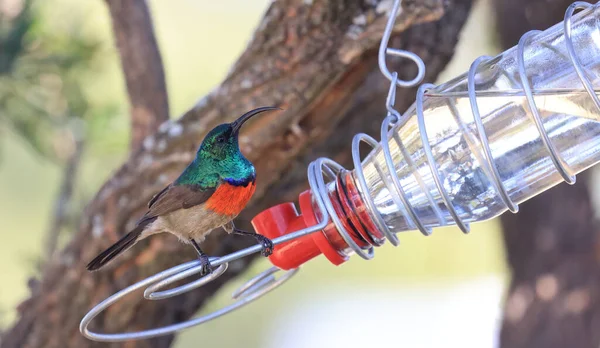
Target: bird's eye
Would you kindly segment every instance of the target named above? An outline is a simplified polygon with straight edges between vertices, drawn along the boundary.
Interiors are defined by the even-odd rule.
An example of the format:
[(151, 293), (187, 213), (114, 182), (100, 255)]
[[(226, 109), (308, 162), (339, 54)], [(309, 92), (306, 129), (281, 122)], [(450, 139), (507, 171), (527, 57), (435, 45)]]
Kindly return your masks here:
[(220, 136), (216, 138), (217, 142), (221, 143), (225, 141), (225, 137), (224, 136)]

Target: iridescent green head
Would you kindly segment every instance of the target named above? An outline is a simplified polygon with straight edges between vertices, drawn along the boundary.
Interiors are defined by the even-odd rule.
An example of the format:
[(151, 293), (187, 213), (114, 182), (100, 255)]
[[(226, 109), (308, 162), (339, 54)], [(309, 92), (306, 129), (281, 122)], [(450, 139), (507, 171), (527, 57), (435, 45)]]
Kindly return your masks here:
[(243, 124), (252, 117), (262, 112), (281, 109), (274, 107), (262, 107), (250, 111), (246, 113), (233, 122), (219, 125), (210, 131), (206, 136), (198, 150), (197, 154), (197, 158), (210, 158), (218, 160), (223, 160), (240, 152), (238, 141), (239, 132)]
[(207, 134), (197, 152), (195, 160), (186, 169), (177, 181), (178, 184), (193, 184), (205, 187), (211, 187), (218, 184), (219, 181), (223, 180), (233, 184), (245, 185), (250, 180), (254, 180), (255, 172), (253, 165), (243, 156), (239, 148), (238, 137), (241, 126), (249, 119), (258, 114), (266, 111), (281, 110), (275, 107), (262, 107), (250, 111), (246, 113), (233, 122), (218, 125)]

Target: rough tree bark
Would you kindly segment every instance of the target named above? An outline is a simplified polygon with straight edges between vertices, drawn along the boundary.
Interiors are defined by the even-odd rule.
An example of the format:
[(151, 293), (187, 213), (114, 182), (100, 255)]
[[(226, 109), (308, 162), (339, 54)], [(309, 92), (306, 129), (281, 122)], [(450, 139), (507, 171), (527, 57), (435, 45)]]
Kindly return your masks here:
[[(507, 348), (561, 348), (565, 347), (598, 348), (600, 341), (600, 275), (598, 245), (599, 231), (589, 193), (589, 171), (578, 176), (577, 184), (570, 186), (564, 183), (521, 205), (519, 214), (504, 214), (501, 219), (503, 227), (509, 265), (512, 272), (512, 279), (506, 304), (501, 336), (501, 346)], [(563, 20), (564, 12), (572, 0), (534, 0), (526, 2), (518, 0), (495, 0), (494, 5), (496, 9), (500, 39), (504, 48), (515, 45), (522, 34), (531, 29), (544, 29)]]
[(119, 51), (131, 108), (131, 134), (130, 147), (132, 151), (140, 147), (145, 137), (152, 134), (157, 130), (159, 125), (169, 119), (169, 110), (168, 97), (162, 61), (154, 33), (150, 12), (145, 0), (106, 0), (111, 18), (115, 40)]
[[(115, 241), (132, 226), (153, 194), (167, 184), (192, 158), (198, 143), (208, 129), (218, 123), (230, 121), (250, 108), (263, 105), (281, 105), (286, 111), (261, 117), (246, 126), (240, 140), (242, 150), (258, 170), (258, 189), (249, 207), (237, 220), (240, 227), (249, 228), (249, 220), (263, 208), (294, 198), (306, 187), (306, 164), (321, 155), (326, 155), (349, 166), (351, 137), (357, 132), (366, 131), (376, 136), (384, 111), (384, 100), (389, 85), (379, 73), (376, 64), (376, 50), (391, 1), (367, 1), (287, 0), (271, 4), (247, 48), (222, 84), (178, 120), (164, 123), (102, 188), (86, 210), (79, 232), (43, 274), (42, 280), (31, 287), (32, 297), (19, 306), (20, 318), (5, 336), (4, 347), (58, 347), (126, 346), (131, 347), (169, 347), (173, 336), (109, 345), (88, 341), (79, 334), (77, 324), (89, 308), (114, 292), (140, 279), (171, 266), (195, 258), (194, 252), (169, 236), (157, 236), (139, 243), (105, 270), (92, 274), (85, 271), (84, 265), (99, 251)], [(461, 28), (469, 13), (471, 0), (433, 0), (405, 1), (395, 29), (394, 46), (412, 50), (424, 59), (428, 67), (426, 80), (432, 81), (451, 58)], [(144, 301), (139, 294), (113, 306), (95, 321), (92, 329), (105, 332), (142, 329), (167, 324), (190, 317), (224, 284), (247, 269), (254, 257), (241, 259), (216, 281), (196, 291), (165, 301)], [(246, 246), (252, 241), (214, 231), (203, 247), (210, 255), (220, 255)], [(415, 100), (413, 90), (399, 90), (397, 107), (402, 110)], [(392, 64), (406, 78), (414, 76), (416, 69), (411, 62), (396, 61)]]

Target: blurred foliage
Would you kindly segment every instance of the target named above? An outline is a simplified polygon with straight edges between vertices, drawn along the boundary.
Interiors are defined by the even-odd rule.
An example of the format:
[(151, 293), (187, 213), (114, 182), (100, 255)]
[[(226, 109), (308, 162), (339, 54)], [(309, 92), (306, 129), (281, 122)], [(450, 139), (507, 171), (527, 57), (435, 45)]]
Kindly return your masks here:
[(91, 108), (83, 91), (82, 79), (96, 63), (100, 45), (99, 41), (84, 35), (76, 21), (69, 19), (69, 36), (57, 35), (52, 31), (46, 30), (40, 20), (33, 0), (0, 0), (0, 131), (9, 129), (21, 136), (40, 156), (62, 164), (74, 151), (76, 144), (86, 138), (103, 135), (94, 133), (102, 132), (111, 115), (115, 114), (116, 106), (109, 105)]

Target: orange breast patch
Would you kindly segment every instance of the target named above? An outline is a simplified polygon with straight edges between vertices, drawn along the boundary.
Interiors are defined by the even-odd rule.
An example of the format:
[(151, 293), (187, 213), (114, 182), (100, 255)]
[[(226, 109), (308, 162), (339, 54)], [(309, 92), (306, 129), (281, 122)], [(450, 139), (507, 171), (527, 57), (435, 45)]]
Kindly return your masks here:
[(238, 215), (244, 208), (254, 193), (256, 187), (255, 183), (251, 183), (245, 187), (243, 186), (234, 186), (227, 183), (222, 183), (213, 194), (206, 202), (206, 208), (211, 210), (221, 215), (234, 216)]

